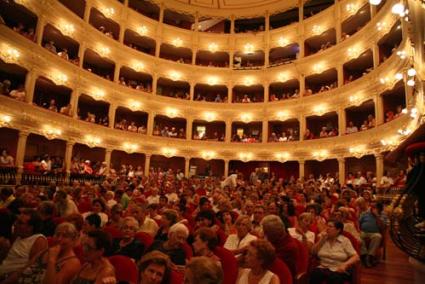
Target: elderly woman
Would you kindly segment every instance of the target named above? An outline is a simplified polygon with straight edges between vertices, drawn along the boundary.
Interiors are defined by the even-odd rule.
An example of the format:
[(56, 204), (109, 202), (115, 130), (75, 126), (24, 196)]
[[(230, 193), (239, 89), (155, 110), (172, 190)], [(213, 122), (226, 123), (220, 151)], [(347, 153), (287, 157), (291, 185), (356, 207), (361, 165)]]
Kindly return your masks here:
[(186, 256), (184, 248), (183, 250), (183, 245), (186, 241), (189, 235), (189, 230), (185, 225), (181, 223), (177, 223), (170, 227), (168, 231), (168, 239), (165, 241), (159, 240), (155, 240), (151, 246), (149, 251), (157, 250), (162, 252), (168, 255), (173, 263), (176, 265), (186, 265)]
[(349, 239), (342, 235), (344, 227), (343, 223), (336, 221), (328, 221), (326, 232), (322, 233), (320, 241), (313, 246), (312, 251), (319, 259), (319, 266), (312, 270), (310, 278), (310, 283), (321, 283), (325, 281), (328, 283), (335, 284), (343, 283), (346, 281), (350, 281), (351, 277), (351, 272), (350, 267), (359, 261), (359, 257), (352, 245)]
[(280, 284), (279, 277), (267, 269), (274, 261), (276, 257), (274, 248), (271, 243), (265, 240), (256, 240), (251, 242), (248, 246), (247, 251), (245, 257), (245, 264), (247, 268), (240, 269), (238, 277), (237, 284)]
[(311, 231), (309, 229), (313, 221), (313, 217), (311, 213), (310, 213), (304, 212), (306, 213), (302, 213), (298, 218), (298, 221), (295, 227), (291, 228), (288, 229), (288, 233), (294, 238), (306, 244), (310, 248), (312, 247), (315, 242), (315, 234)]
[(257, 239), (257, 237), (249, 233), (252, 229), (252, 225), (250, 217), (246, 215), (242, 215), (236, 220), (235, 224), (237, 232), (238, 233), (229, 235), (223, 247), (229, 250), (235, 255), (239, 255), (245, 251), (250, 242)]
[(123, 235), (122, 239), (115, 239), (113, 242), (111, 254), (114, 255), (122, 255), (127, 256), (137, 261), (141, 258), (145, 248), (143, 244), (139, 240), (135, 239), (135, 235), (139, 228), (139, 224), (137, 220), (133, 217), (126, 217), (123, 221), (121, 228)]
[(140, 283), (147, 284), (166, 284), (170, 283), (171, 271), (171, 265), (169, 257), (165, 254), (161, 252), (157, 251), (153, 251), (145, 255), (144, 255), (139, 264), (140, 278)]
[(41, 283), (46, 284), (55, 283), (60, 284), (65, 283), (69, 283), (79, 270), (81, 266), (79, 260), (75, 254), (73, 249), (79, 237), (79, 233), (73, 224), (66, 222), (57, 226), (54, 236), (54, 245), (39, 255), (37, 259), (23, 271), (18, 280), (19, 283)]
[(210, 228), (206, 227), (204, 227), (197, 230), (194, 237), (193, 248), (196, 256), (204, 256), (208, 257), (212, 259), (218, 263), (220, 262), (220, 260), (213, 252), (218, 245), (218, 238), (214, 230)]
[(186, 266), (184, 283), (187, 284), (221, 284), (223, 281), (223, 272), (221, 267), (213, 260), (207, 257), (194, 257)]

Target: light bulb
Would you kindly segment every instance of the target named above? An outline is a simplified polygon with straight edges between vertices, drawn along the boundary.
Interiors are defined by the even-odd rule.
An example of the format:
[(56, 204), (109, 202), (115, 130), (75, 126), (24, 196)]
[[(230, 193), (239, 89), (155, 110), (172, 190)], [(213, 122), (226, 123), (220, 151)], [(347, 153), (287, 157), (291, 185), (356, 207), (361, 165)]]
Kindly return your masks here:
[(394, 5), (393, 5), (392, 9), (392, 13), (395, 14), (396, 14), (400, 15), (404, 13), (404, 8), (405, 8), (403, 4), (399, 3), (398, 3)]
[(410, 68), (407, 72), (408, 76), (412, 77), (416, 75), (416, 70), (414, 68)]
[(411, 79), (407, 81), (407, 85), (410, 86), (414, 86), (415, 85), (415, 81), (412, 79)]
[(380, 4), (382, 1), (383, 0), (369, 0), (369, 2), (371, 5), (375, 5), (375, 6)]
[(396, 73), (395, 75), (395, 79), (399, 80), (403, 79), (403, 75), (400, 73)]

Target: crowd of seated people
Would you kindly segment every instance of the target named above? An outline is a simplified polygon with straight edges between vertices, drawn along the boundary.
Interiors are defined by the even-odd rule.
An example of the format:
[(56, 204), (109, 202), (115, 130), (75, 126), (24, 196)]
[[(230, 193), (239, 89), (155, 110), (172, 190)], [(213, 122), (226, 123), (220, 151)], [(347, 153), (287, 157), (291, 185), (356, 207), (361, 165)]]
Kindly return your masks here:
[(15, 30), (14, 31), (19, 33), (24, 36), (30, 40), (35, 42), (36, 40), (35, 29), (32, 27), (26, 27), (23, 23), (19, 23), (11, 29)]
[[(147, 283), (153, 273), (158, 283), (186, 283), (206, 283), (206, 279), (216, 279), (209, 283), (251, 283), (246, 279), (255, 279), (252, 283), (286, 283), (297, 279), (297, 275), (305, 274), (310, 283), (345, 283), (361, 272), (358, 268), (360, 259), (367, 269), (377, 265), (388, 219), (380, 201), (376, 199), (373, 175), (366, 176), (361, 173), (343, 183), (338, 180), (338, 174), (328, 174), (316, 178), (312, 175), (304, 179), (288, 178), (277, 178), (275, 173), (271, 174), (254, 170), (248, 180), (238, 171), (228, 177), (185, 178), (178, 172), (151, 168), (147, 177), (142, 172), (141, 167), (124, 166), (114, 171), (100, 184), (74, 182), (69, 187), (58, 184), (46, 187), (21, 186), (1, 188), (0, 213), (2, 218), (0, 279), (12, 282), (37, 283), (51, 283), (53, 278), (62, 283), (115, 283), (121, 281)], [(77, 159), (73, 160), (80, 172), (90, 172), (90, 162)], [(319, 262), (310, 261), (313, 257)]]
[(158, 86), (157, 89), (157, 94), (160, 95), (177, 98), (180, 99), (190, 100), (190, 96), (189, 92), (181, 90), (171, 90), (167, 92), (164, 92), (161, 86)]
[(48, 174), (54, 174), (52, 175), (58, 174), (63, 172), (63, 157), (48, 155), (50, 154), (45, 154), (41, 155), (38, 155), (32, 158), (31, 161), (27, 162), (24, 163), (24, 172), (31, 173), (37, 173), (45, 175)]
[(168, 137), (172, 138), (176, 138), (185, 139), (186, 137), (186, 130), (185, 132), (184, 128), (180, 128), (178, 131), (176, 127), (172, 127), (157, 125), (155, 125), (153, 131), (153, 135), (156, 136)]
[(232, 136), (231, 142), (235, 142), (250, 143), (261, 143), (261, 133), (257, 134), (248, 134), (238, 135), (237, 133)]
[(218, 141), (223, 141), (225, 140), (225, 136), (223, 132), (221, 135), (216, 131), (214, 132), (212, 136), (208, 137), (206, 133), (202, 133), (202, 134), (195, 131), (195, 133), (193, 135), (193, 140), (201, 140)]
[(319, 135), (315, 135), (310, 129), (306, 129), (305, 133), (304, 134), (304, 140), (308, 140), (320, 138), (333, 137), (338, 136), (338, 129), (333, 127), (330, 125), (328, 126), (323, 126), (320, 131)]
[(213, 102), (220, 103), (227, 102), (227, 96), (221, 97), (220, 93), (219, 95), (218, 93), (213, 100), (208, 99), (208, 97), (204, 96), (202, 96), (199, 92), (194, 99), (194, 101), (202, 101)]
[(391, 110), (388, 110), (385, 115), (385, 122), (387, 122), (391, 121), (396, 118), (397, 118), (403, 114), (403, 107), (400, 105), (398, 105), (395, 110), (395, 112)]
[(85, 115), (81, 114), (80, 109), (77, 110), (78, 114), (78, 119), (83, 120), (87, 122), (94, 123), (104, 126), (109, 126), (109, 119), (108, 115), (97, 117), (95, 113), (87, 112)]
[(71, 167), (71, 173), (76, 174), (94, 175), (101, 176), (105, 176), (107, 173), (107, 166), (105, 162), (93, 162), (76, 156), (72, 158)]
[(143, 125), (137, 126), (136, 122), (132, 121), (130, 121), (130, 122), (125, 119), (122, 119), (115, 124), (115, 129), (125, 130), (126, 131), (135, 132), (143, 134), (147, 134), (147, 129), (145, 125)]
[(304, 96), (308, 96), (312, 95), (316, 93), (320, 93), (332, 90), (333, 89), (337, 88), (337, 82), (334, 82), (330, 84), (323, 85), (316, 91), (318, 92), (313, 92), (313, 90), (309, 88), (307, 88), (304, 94)]
[(273, 93), (270, 96), (270, 101), (276, 101), (288, 99), (294, 98), (298, 98), (299, 96), (299, 91), (297, 88), (292, 94), (290, 93), (282, 93), (281, 95)]
[(113, 32), (112, 31), (108, 31), (105, 26), (99, 26), (98, 30), (107, 36), (111, 38), (114, 38)]
[(70, 116), (72, 111), (72, 107), (71, 104), (68, 104), (61, 107), (58, 106), (55, 99), (52, 99), (48, 101), (40, 101), (38, 105), (49, 110), (55, 112), (69, 116)]
[(210, 61), (206, 62), (200, 61), (201, 62), (197, 62), (197, 65), (201, 66), (214, 67), (221, 67), (228, 68), (229, 66), (229, 62), (225, 61), (227, 62), (216, 62)]
[(15, 89), (12, 89), (12, 82), (9, 80), (6, 79), (1, 82), (0, 83), (0, 94), (3, 95), (9, 96), (19, 101), (25, 101), (26, 93), (25, 88), (23, 84), (19, 84)]
[(59, 50), (55, 45), (54, 41), (50, 41), (46, 43), (45, 42), (44, 48), (45, 48), (51, 52), (58, 55), (61, 58), (71, 62), (72, 63), (76, 65), (79, 65), (79, 58), (77, 57), (73, 59), (70, 58), (68, 53), (68, 49), (66, 48), (60, 49), (60, 52)]
[(299, 140), (299, 134), (298, 129), (290, 128), (286, 128), (288, 129), (283, 130), (281, 134), (280, 133), (272, 132), (269, 138), (269, 142), (280, 142), (295, 141)]
[(140, 81), (134, 80), (127, 80), (123, 77), (120, 77), (119, 80), (119, 84), (138, 90), (144, 91), (147, 92), (152, 92), (152, 88), (150, 83), (144, 83)]
[(249, 28), (246, 26), (241, 27), (235, 26), (234, 30), (236, 34), (237, 33), (253, 33), (262, 32), (266, 29), (264, 29), (264, 25), (259, 25), (261, 26)]
[(140, 47), (136, 45), (131, 43), (129, 43), (125, 44), (129, 47), (138, 51), (140, 51), (148, 54), (155, 55), (154, 49)]
[(346, 134), (357, 133), (355, 132), (367, 130), (375, 127), (376, 125), (375, 117), (371, 114), (369, 114), (367, 120), (364, 120), (362, 124), (359, 129), (356, 125), (354, 125), (353, 121), (349, 121), (346, 130)]
[(241, 96), (236, 95), (234, 101), (236, 103), (251, 103), (260, 102), (262, 101), (258, 99), (257, 96), (253, 95), (249, 96), (248, 94), (243, 94), (245, 95)]
[(88, 66), (83, 66), (84, 69), (91, 73), (95, 73), (94, 74), (103, 78), (109, 81), (113, 81), (113, 76), (110, 74), (102, 74), (102, 72), (95, 71), (97, 70), (97, 68)]

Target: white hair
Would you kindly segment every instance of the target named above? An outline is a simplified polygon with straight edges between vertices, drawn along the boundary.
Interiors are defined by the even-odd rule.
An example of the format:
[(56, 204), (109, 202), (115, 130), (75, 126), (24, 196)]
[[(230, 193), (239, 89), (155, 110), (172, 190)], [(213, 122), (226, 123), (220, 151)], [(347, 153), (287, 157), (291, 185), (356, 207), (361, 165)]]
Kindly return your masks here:
[(189, 231), (187, 227), (183, 224), (181, 223), (177, 223), (173, 225), (169, 228), (169, 230), (168, 234), (170, 235), (174, 233), (181, 232), (183, 232), (184, 233), (186, 238), (189, 236)]

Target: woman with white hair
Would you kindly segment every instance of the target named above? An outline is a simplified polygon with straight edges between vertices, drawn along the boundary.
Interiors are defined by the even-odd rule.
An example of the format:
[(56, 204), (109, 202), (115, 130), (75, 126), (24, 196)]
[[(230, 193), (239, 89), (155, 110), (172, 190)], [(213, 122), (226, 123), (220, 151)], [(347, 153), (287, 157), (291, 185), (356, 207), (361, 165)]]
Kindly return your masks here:
[(105, 197), (106, 205), (109, 210), (112, 209), (113, 206), (117, 204), (117, 201), (113, 198), (115, 197), (115, 193), (113, 191), (109, 190), (108, 190), (105, 195)]
[(237, 232), (236, 234), (230, 234), (227, 239), (223, 247), (230, 250), (233, 254), (237, 256), (244, 252), (248, 246), (250, 242), (258, 238), (250, 233), (252, 227), (252, 223), (248, 215), (243, 215), (239, 216), (235, 223), (236, 228)]
[(184, 224), (180, 223), (175, 223), (177, 224), (172, 225), (168, 231), (168, 239), (165, 241), (157, 240), (153, 243), (149, 249), (149, 251), (157, 250), (163, 252), (169, 256), (171, 261), (176, 265), (186, 265), (186, 254), (183, 246), (187, 239), (189, 235), (189, 230)]
[(119, 239), (114, 239), (112, 247), (112, 251), (111, 255), (122, 255), (130, 257), (136, 261), (140, 260), (140, 259), (143, 254), (145, 249), (144, 245), (139, 240), (134, 237), (139, 228), (139, 224), (137, 220), (133, 217), (130, 216), (125, 218), (124, 217), (121, 228), (121, 232), (123, 233), (123, 237)]

